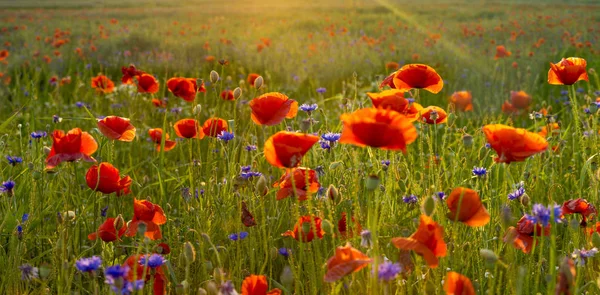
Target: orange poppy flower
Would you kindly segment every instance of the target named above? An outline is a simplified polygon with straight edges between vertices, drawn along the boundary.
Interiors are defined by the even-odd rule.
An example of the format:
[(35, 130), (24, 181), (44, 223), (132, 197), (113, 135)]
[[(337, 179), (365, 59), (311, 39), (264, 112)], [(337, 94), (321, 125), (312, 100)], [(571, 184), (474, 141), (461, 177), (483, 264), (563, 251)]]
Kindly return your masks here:
[(502, 106), (502, 111), (507, 114), (515, 114), (519, 112), (519, 110), (513, 106), (510, 102), (506, 101), (505, 101)]
[(496, 47), (496, 52), (495, 59), (497, 59), (511, 56), (512, 53), (505, 48), (505, 46), (501, 45), (500, 45)]
[(132, 64), (131, 64), (127, 67), (122, 67), (121, 70), (123, 75), (121, 81), (124, 84), (133, 84), (133, 78), (141, 75), (145, 73), (144, 72), (136, 69), (136, 67)]
[(370, 264), (372, 260), (366, 255), (351, 246), (349, 242), (345, 246), (341, 246), (336, 248), (334, 256), (327, 261), (327, 271), (324, 277), (324, 282), (334, 282), (352, 273), (357, 272)]
[(427, 65), (421, 64), (409, 64), (404, 66), (397, 71), (393, 73), (385, 79), (380, 86), (381, 87), (387, 85), (395, 89), (402, 91), (407, 91), (414, 88), (419, 89), (424, 89), (434, 94), (440, 92), (443, 87), (443, 80), (433, 68)]
[(447, 248), (443, 238), (443, 227), (438, 224), (429, 217), (425, 215), (421, 215), (420, 219), (420, 223), (417, 231), (407, 238), (400, 237), (392, 239), (392, 242), (396, 248), (403, 250), (412, 250), (423, 257), (429, 266), (433, 268), (438, 267), (438, 257), (446, 257)]
[(116, 193), (117, 196), (125, 195), (130, 193), (130, 186), (132, 182), (131, 178), (128, 176), (121, 178), (119, 174), (119, 170), (111, 164), (103, 161), (100, 165), (94, 165), (90, 167), (86, 174), (86, 183), (90, 189), (107, 194)]
[(528, 109), (531, 102), (531, 96), (529, 95), (524, 91), (511, 91), (511, 103), (514, 108), (521, 109)]
[(149, 74), (144, 73), (139, 76), (137, 76), (137, 84), (138, 88), (137, 88), (139, 93), (150, 93), (152, 94), (158, 92), (159, 88), (159, 84), (157, 80), (153, 76)]
[(447, 215), (448, 218), (454, 221), (459, 221), (474, 227), (487, 225), (491, 217), (483, 205), (477, 192), (468, 188), (458, 187), (453, 190), (446, 200), (446, 203), (450, 211)]
[(472, 100), (472, 96), (470, 91), (457, 91), (452, 94), (450, 98), (450, 103), (454, 105), (456, 109), (460, 110), (461, 111), (472, 111), (473, 109)]
[(231, 90), (223, 90), (220, 95), (220, 97), (224, 100), (231, 101), (235, 100), (233, 91)]
[[(149, 268), (139, 263), (140, 259), (144, 256), (141, 254), (136, 255), (132, 255), (127, 258), (123, 264), (123, 267), (127, 267), (131, 270), (128, 272), (127, 279), (128, 281), (133, 282), (136, 280), (143, 280), (146, 282), (153, 280), (153, 295), (166, 295), (166, 283), (167, 281), (163, 270), (163, 266), (160, 266), (151, 271)], [(146, 277), (143, 275), (146, 274)]]
[(0, 61), (2, 61), (6, 59), (9, 55), (9, 51), (7, 50), (4, 50), (0, 51)]
[(167, 105), (167, 101), (163, 100), (160, 100), (155, 98), (151, 100), (152, 104), (156, 107), (158, 107), (165, 108)]
[(152, 203), (146, 200), (141, 201), (134, 198), (134, 217), (128, 224), (125, 235), (129, 237), (133, 236), (137, 233), (139, 224), (144, 222), (146, 225), (146, 229), (145, 236), (152, 240), (162, 239), (162, 236), (159, 225), (166, 223), (167, 219), (162, 208), (158, 205)]
[(424, 108), (421, 112), (421, 117), (423, 122), (429, 124), (437, 124), (446, 123), (447, 121), (447, 113), (442, 108), (435, 106), (431, 106)]
[(343, 239), (351, 238), (354, 234), (356, 232), (360, 233), (362, 231), (362, 227), (358, 221), (356, 220), (354, 216), (351, 216), (350, 221), (354, 224), (349, 227), (348, 226), (347, 212), (342, 212), (342, 215), (338, 222), (338, 230), (340, 234)]
[(279, 187), (277, 194), (277, 201), (291, 196), (297, 196), (299, 201), (307, 200), (308, 195), (311, 193), (316, 193), (320, 187), (320, 185), (316, 171), (302, 167), (288, 169), (285, 173), (273, 186), (275, 187)]
[(315, 143), (319, 141), (319, 137), (313, 135), (284, 131), (280, 131), (272, 136), (265, 142), (264, 149), (264, 154), (267, 160), (271, 165), (282, 168), (292, 168), (298, 166), (301, 162), (302, 157), (306, 154)]
[(203, 129), (201, 129), (199, 124), (196, 120), (192, 119), (183, 119), (176, 122), (173, 126), (177, 136), (181, 138), (195, 138), (200, 139), (204, 138), (204, 134)]
[(214, 117), (216, 118), (211, 118), (206, 120), (202, 126), (202, 130), (205, 135), (213, 137), (217, 137), (221, 132), (229, 130), (228, 129), (228, 124), (226, 120), (219, 118)]
[(522, 250), (525, 254), (530, 252), (535, 241), (533, 237), (534, 233), (538, 236), (546, 236), (550, 235), (550, 225), (544, 227), (539, 224), (535, 224), (524, 216), (517, 222), (517, 227), (509, 227), (503, 239), (505, 243), (511, 243), (516, 248)]
[(49, 169), (53, 168), (61, 163), (66, 161), (69, 162), (81, 159), (88, 162), (94, 162), (96, 161), (91, 155), (96, 151), (98, 147), (97, 143), (89, 133), (83, 132), (78, 128), (74, 128), (66, 134), (61, 130), (55, 130), (52, 135), (53, 139), (53, 142), (51, 150), (46, 159), (46, 168)]
[(167, 87), (171, 93), (176, 96), (181, 98), (189, 102), (194, 101), (196, 94), (199, 89), (198, 88), (197, 83), (195, 78), (188, 78), (177, 77), (167, 80)]
[(364, 108), (351, 113), (342, 114), (340, 118), (343, 122), (344, 127), (339, 142), (341, 143), (357, 145), (361, 147), (368, 146), (389, 150), (401, 150), (406, 153), (406, 145), (415, 141), (418, 135), (416, 129), (409, 118), (395, 111), (369, 108)]
[(450, 271), (452, 272), (448, 272), (444, 281), (444, 289), (447, 295), (476, 295), (474, 288), (469, 278), (456, 272)]
[(385, 66), (386, 66), (386, 69), (391, 70), (397, 70), (399, 68), (399, 64), (396, 62), (387, 62)]
[(587, 61), (582, 58), (570, 57), (568, 58), (564, 58), (559, 62), (555, 64), (550, 63), (551, 68), (548, 72), (548, 83), (552, 85), (571, 85), (581, 80), (589, 81), (588, 76), (586, 69)]
[(101, 224), (96, 232), (89, 234), (88, 237), (89, 240), (95, 240), (98, 238), (105, 242), (111, 242), (116, 240), (123, 236), (127, 228), (123, 221), (121, 228), (117, 230), (116, 226), (117, 226), (115, 218), (107, 218), (104, 223)]
[(277, 295), (281, 294), (281, 290), (276, 288), (268, 291), (268, 285), (266, 276), (262, 275), (250, 275), (244, 279), (241, 289), (241, 295)]
[(570, 200), (563, 203), (562, 208), (562, 215), (573, 214), (577, 214), (575, 213), (581, 214), (582, 218), (583, 218), (580, 225), (584, 227), (587, 225), (587, 218), (597, 215), (597, 211), (595, 207), (586, 200), (579, 198), (578, 199)]
[(404, 92), (400, 91), (396, 89), (389, 89), (391, 90), (386, 90), (379, 93), (367, 93), (367, 95), (371, 100), (374, 108), (383, 109), (389, 109), (397, 112), (404, 115), (412, 121), (418, 120), (420, 112), (423, 108), (420, 104), (414, 102), (412, 103), (404, 97)]
[(255, 73), (250, 73), (247, 77), (247, 81), (250, 86), (253, 86), (255, 81), (259, 76), (260, 78), (260, 75)]
[(595, 222), (597, 223), (591, 227), (588, 231), (588, 234), (592, 235), (595, 231), (596, 232), (600, 233), (600, 220), (599, 222)]
[(114, 91), (114, 83), (107, 77), (103, 75), (99, 75), (97, 76), (92, 78), (91, 80), (91, 84), (92, 88), (96, 89), (97, 92), (106, 94), (111, 93)]
[(301, 216), (298, 221), (295, 225), (293, 231), (289, 231), (289, 230), (281, 235), (285, 237), (289, 236), (299, 241), (304, 242), (310, 242), (316, 237), (320, 239), (324, 237), (325, 231), (321, 228), (322, 221), (319, 217), (313, 216)]
[[(156, 145), (156, 150), (160, 152), (161, 146), (162, 136), (162, 132), (163, 132), (161, 128), (156, 128), (152, 129), (149, 129), (148, 133), (151, 139)], [(167, 133), (165, 136), (165, 142), (164, 151), (168, 151), (172, 149), (176, 146), (177, 142), (169, 140), (169, 136)]]
[(103, 135), (112, 140), (116, 140), (128, 142), (132, 142), (135, 137), (136, 128), (131, 124), (129, 119), (116, 116), (108, 116), (100, 120), (99, 120), (97, 124), (100, 131)]
[(552, 130), (552, 134), (558, 134), (559, 132), (554, 130), (560, 130), (560, 127), (558, 123), (550, 123), (549, 125), (542, 127), (540, 131), (538, 133), (540, 136), (545, 137), (548, 135), (548, 129), (550, 129)]
[(271, 126), (279, 124), (286, 118), (290, 119), (296, 116), (298, 109), (298, 102), (289, 98), (285, 95), (277, 92), (270, 92), (253, 99), (248, 103), (252, 111), (251, 117), (252, 121), (259, 125), (264, 125)]
[(514, 128), (506, 125), (498, 124), (484, 125), (483, 130), (488, 142), (498, 155), (495, 159), (496, 162), (507, 163), (523, 161), (527, 158), (535, 154), (543, 152), (548, 148), (548, 142), (543, 137), (536, 133), (533, 133), (521, 128)]

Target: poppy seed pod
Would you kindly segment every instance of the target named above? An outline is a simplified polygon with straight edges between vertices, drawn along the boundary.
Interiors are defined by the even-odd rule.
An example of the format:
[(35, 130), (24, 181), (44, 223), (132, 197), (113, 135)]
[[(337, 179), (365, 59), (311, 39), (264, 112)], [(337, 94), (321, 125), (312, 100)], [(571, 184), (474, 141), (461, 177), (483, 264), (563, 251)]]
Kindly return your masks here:
[(260, 89), (263, 86), (264, 80), (262, 76), (258, 76), (254, 81), (254, 85), (253, 85), (256, 89)]
[(241, 97), (242, 93), (242, 89), (240, 87), (236, 87), (233, 91), (233, 95), (236, 100)]
[[(331, 223), (331, 222), (325, 219), (325, 220), (322, 221), (322, 226), (321, 224), (323, 231), (324, 231), (329, 234), (333, 234), (334, 227)], [(307, 234), (310, 231), (311, 225), (310, 223), (303, 223), (303, 231), (306, 225), (308, 228), (306, 231)]]
[(218, 81), (219, 81), (219, 75), (216, 71), (212, 70), (210, 73), (210, 81), (213, 85), (214, 84)]
[(267, 194), (268, 192), (268, 185), (267, 180), (264, 175), (261, 175), (258, 180), (255, 187), (257, 193), (263, 196)]
[(528, 206), (530, 202), (530, 198), (526, 193), (522, 193), (524, 194), (519, 197), (519, 200), (523, 206)]
[(488, 263), (492, 264), (496, 262), (498, 260), (498, 256), (491, 250), (487, 249), (480, 249), (480, 254), (484, 260)]
[(366, 180), (366, 189), (370, 191), (372, 191), (376, 189), (379, 185), (380, 181), (379, 177), (376, 175), (369, 175)]
[(472, 136), (468, 134), (464, 134), (462, 137), (463, 144), (467, 147), (471, 147), (473, 144), (473, 138)]
[(198, 287), (198, 290), (197, 295), (208, 295), (208, 293), (205, 289), (200, 287), (199, 289)]
[(202, 107), (200, 104), (196, 104), (198, 105), (194, 106), (193, 111), (193, 113), (197, 115), (201, 113)]

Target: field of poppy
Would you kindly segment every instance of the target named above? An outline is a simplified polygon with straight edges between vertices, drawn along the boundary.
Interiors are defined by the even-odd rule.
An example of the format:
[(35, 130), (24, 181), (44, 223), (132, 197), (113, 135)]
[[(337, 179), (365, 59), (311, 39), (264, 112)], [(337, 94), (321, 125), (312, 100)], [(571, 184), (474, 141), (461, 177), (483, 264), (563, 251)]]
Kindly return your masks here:
[(562, 1), (472, 3), (468, 1), (333, 0), (325, 1), (144, 1), (0, 1), (0, 294), (442, 294), (600, 294), (600, 224), (595, 206), (600, 204), (600, 75), (600, 4), (593, 1)]

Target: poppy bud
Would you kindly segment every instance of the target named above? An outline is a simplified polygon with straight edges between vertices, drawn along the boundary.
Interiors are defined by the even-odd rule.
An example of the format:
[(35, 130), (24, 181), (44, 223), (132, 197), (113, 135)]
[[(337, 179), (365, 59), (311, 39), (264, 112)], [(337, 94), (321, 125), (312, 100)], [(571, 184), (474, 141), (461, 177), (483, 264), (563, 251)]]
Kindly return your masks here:
[(184, 243), (184, 253), (188, 264), (190, 264), (195, 261), (196, 257), (196, 253), (194, 247), (191, 242), (188, 241)]
[(213, 266), (212, 262), (209, 260), (204, 263), (204, 266), (207, 272), (208, 272), (212, 271), (214, 267)]
[(530, 202), (530, 197), (525, 193), (519, 197), (519, 200), (523, 206), (528, 206)]
[(369, 175), (366, 181), (366, 189), (370, 191), (372, 191), (376, 189), (379, 185), (380, 181), (379, 177), (376, 175)]
[(193, 111), (193, 113), (197, 115), (200, 114), (201, 110), (202, 110), (202, 106), (200, 104), (196, 104), (198, 105), (194, 106)]
[(34, 170), (35, 167), (33, 163), (29, 162), (28, 165), (27, 164), (29, 170)]
[(267, 181), (264, 175), (261, 175), (258, 180), (255, 187), (256, 188), (256, 192), (261, 195), (264, 196), (268, 193), (268, 186)]
[(50, 153), (51, 150), (52, 149), (46, 146), (44, 146), (43, 148), (43, 152), (46, 156), (47, 155)]
[(242, 93), (242, 89), (240, 87), (236, 87), (233, 91), (233, 95), (235, 100), (236, 100), (241, 97)]
[(219, 292), (216, 283), (213, 281), (209, 281), (206, 286), (206, 290), (208, 291), (208, 294), (215, 295), (217, 295)]
[(187, 294), (189, 289), (189, 283), (185, 280), (184, 280), (179, 284), (177, 284), (176, 289), (176, 294)]
[(210, 73), (210, 81), (213, 85), (214, 84), (219, 81), (219, 75), (216, 71), (212, 70)]
[(467, 147), (469, 147), (473, 145), (473, 138), (472, 136), (468, 134), (464, 134), (462, 137), (463, 144)]
[(49, 276), (51, 272), (51, 268), (49, 264), (45, 263), (42, 263), (39, 268), (38, 270), (39, 278), (43, 280), (46, 280)]
[(505, 205), (502, 209), (501, 214), (501, 220), (503, 224), (505, 227), (510, 225), (512, 222), (512, 213), (510, 207), (506, 206)]
[(262, 76), (258, 76), (255, 80), (253, 85), (256, 89), (260, 89), (263, 86), (264, 80)]
[(289, 289), (292, 289), (289, 287), (291, 287), (294, 281), (294, 276), (290, 266), (286, 265), (284, 267), (280, 276), (280, 282)]
[(336, 187), (332, 184), (331, 183), (327, 190), (326, 195), (333, 201), (335, 201), (337, 198), (338, 200), (339, 193)]
[(342, 166), (344, 164), (341, 162), (332, 162), (329, 167), (330, 170), (333, 170), (337, 168)]
[(200, 287), (198, 290), (197, 295), (208, 295), (208, 293), (205, 289)]
[(32, 177), (36, 180), (42, 179), (41, 178), (41, 173), (37, 171), (35, 171), (32, 173)]
[(304, 132), (308, 132), (312, 124), (312, 123), (311, 119), (305, 119), (301, 121), (300, 125), (300, 129)]
[(435, 206), (436, 206), (434, 198), (431, 196), (429, 196), (423, 201), (421, 206), (421, 210), (425, 215), (430, 216), (435, 212)]
[(114, 225), (115, 229), (119, 230), (120, 229), (125, 225), (125, 222), (121, 214), (119, 214), (114, 220)]
[(480, 249), (480, 254), (485, 261), (490, 264), (494, 264), (498, 259), (498, 257), (492, 250), (486, 249)]
[(592, 243), (594, 247), (599, 248), (600, 248), (600, 234), (598, 232), (594, 232), (592, 235)]
[(138, 224), (138, 228), (137, 233), (141, 236), (139, 237), (144, 237), (145, 234), (147, 230), (147, 225), (145, 224), (147, 223), (141, 222)]
[[(334, 227), (333, 227), (332, 223), (328, 220), (324, 219), (323, 221), (322, 219), (322, 224), (321, 226), (323, 230), (324, 231), (329, 234), (333, 234)], [(313, 224), (306, 222), (304, 223), (303, 224), (303, 229), (304, 231), (304, 226), (307, 225), (309, 226), (307, 231), (304, 233), (308, 234), (309, 229), (310, 231), (310, 227)]]
[(590, 112), (592, 113), (596, 113), (598, 110), (598, 105), (594, 103), (592, 103), (589, 107)]

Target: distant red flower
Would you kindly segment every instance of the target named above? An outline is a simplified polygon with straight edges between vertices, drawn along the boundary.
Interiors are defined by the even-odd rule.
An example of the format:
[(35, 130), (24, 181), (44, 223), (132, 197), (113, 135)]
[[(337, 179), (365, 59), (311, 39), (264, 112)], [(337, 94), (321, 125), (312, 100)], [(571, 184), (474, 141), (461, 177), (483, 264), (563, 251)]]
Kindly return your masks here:
[[(150, 129), (148, 133), (151, 139), (156, 145), (156, 150), (160, 152), (161, 146), (162, 136), (162, 132), (163, 132), (161, 128), (153, 128), (155, 129)], [(167, 133), (165, 136), (165, 146), (164, 151), (168, 151), (172, 149), (176, 146), (177, 142), (169, 140), (169, 136)]]
[(167, 85), (168, 90), (174, 95), (183, 99), (189, 102), (194, 101), (195, 98), (198, 91), (205, 92), (202, 84), (199, 89), (195, 78), (190, 78), (176, 77), (168, 80)]
[(325, 231), (321, 227), (322, 221), (320, 217), (314, 216), (301, 216), (298, 221), (295, 225), (293, 231), (289, 231), (289, 230), (282, 234), (282, 236), (289, 236), (299, 241), (304, 242), (310, 242), (316, 237), (320, 239), (324, 237)]
[(139, 93), (150, 93), (152, 94), (158, 92), (159, 88), (159, 84), (157, 80), (152, 75), (144, 73), (137, 77), (137, 84), (138, 88), (137, 88)]
[(348, 242), (345, 246), (337, 247), (335, 251), (335, 255), (327, 260), (327, 271), (324, 277), (324, 282), (334, 282), (350, 274), (358, 271), (368, 266), (373, 261), (369, 257), (353, 247)]
[(447, 246), (443, 239), (443, 227), (438, 224), (426, 215), (421, 215), (420, 219), (420, 223), (417, 231), (407, 238), (402, 237), (394, 238), (392, 240), (392, 244), (397, 248), (403, 250), (412, 250), (423, 257), (427, 263), (432, 268), (438, 267), (438, 257), (445, 257), (447, 253)]
[(525, 91), (511, 91), (511, 104), (514, 108), (519, 109), (528, 109), (531, 103), (531, 96), (526, 93)]
[(400, 91), (396, 89), (391, 89), (376, 93), (367, 93), (367, 95), (371, 100), (374, 108), (381, 109), (389, 109), (397, 112), (404, 115), (412, 121), (418, 120), (420, 112), (423, 108), (420, 104), (413, 102), (412, 103), (404, 97), (404, 92)]
[(232, 101), (235, 100), (233, 91), (231, 90), (223, 90), (220, 95), (220, 97), (224, 100)]
[(272, 93), (267, 93), (251, 100), (249, 104), (252, 111), (251, 118), (253, 122), (259, 125), (264, 125), (271, 126), (279, 124), (286, 118), (292, 119), (296, 116), (298, 109), (298, 102), (289, 98), (284, 94), (276, 92), (270, 92)]
[(550, 225), (544, 227), (539, 224), (535, 224), (524, 216), (517, 222), (517, 227), (510, 226), (505, 234), (503, 239), (505, 243), (510, 243), (516, 248), (522, 250), (525, 254), (530, 252), (535, 241), (533, 237), (534, 233), (538, 236), (546, 236), (550, 235)]
[(116, 193), (117, 196), (125, 195), (130, 193), (130, 186), (132, 182), (131, 178), (128, 176), (121, 178), (119, 174), (119, 170), (109, 163), (103, 162), (98, 165), (94, 165), (90, 167), (86, 174), (86, 183), (90, 189), (107, 194)]
[(88, 162), (95, 162), (96, 160), (90, 156), (97, 150), (98, 146), (93, 137), (88, 132), (83, 132), (78, 128), (74, 128), (66, 134), (61, 130), (55, 130), (52, 135), (53, 139), (53, 142), (51, 150), (46, 159), (46, 168), (50, 169), (56, 166), (62, 162), (69, 162), (81, 159)]
[(110, 139), (115, 140), (130, 142), (135, 138), (135, 134), (136, 128), (131, 124), (129, 119), (116, 116), (108, 116), (100, 120), (99, 120), (97, 124), (100, 131), (103, 135)]
[(146, 200), (141, 201), (134, 198), (134, 217), (129, 223), (125, 235), (130, 237), (135, 235), (137, 233), (139, 224), (142, 223), (146, 224), (146, 229), (145, 236), (153, 240), (161, 239), (162, 235), (159, 226), (166, 223), (167, 219), (161, 207)]
[(264, 154), (266, 159), (271, 165), (282, 168), (292, 168), (300, 165), (302, 158), (319, 139), (318, 136), (293, 132), (281, 131), (272, 136), (265, 142), (264, 149)]
[(201, 129), (199, 124), (196, 120), (192, 119), (183, 119), (176, 122), (173, 127), (178, 137), (185, 138), (195, 138), (200, 139), (204, 138), (204, 134), (203, 129)]
[(435, 106), (430, 106), (421, 110), (421, 117), (423, 122), (429, 124), (439, 124), (446, 123), (447, 121), (447, 113), (442, 108)]
[(216, 118), (211, 118), (206, 120), (203, 124), (202, 128), (203, 132), (206, 136), (215, 137), (219, 135), (224, 131), (228, 131), (228, 124), (226, 120), (219, 118), (214, 117)]
[(355, 233), (359, 233), (362, 231), (362, 227), (353, 215), (349, 219), (351, 223), (349, 227), (348, 222), (347, 212), (342, 212), (342, 215), (337, 224), (338, 226), (338, 231), (343, 239), (347, 239), (353, 237)]
[(469, 226), (477, 227), (486, 225), (490, 219), (490, 215), (483, 205), (477, 192), (471, 189), (462, 187), (459, 187), (454, 189), (446, 199), (446, 203), (450, 211), (446, 216), (451, 220), (461, 222)]
[(247, 78), (247, 81), (250, 86), (253, 86), (255, 81), (259, 76), (260, 78), (260, 75), (255, 73), (250, 73)]
[[(167, 294), (166, 285), (167, 279), (164, 273), (163, 266), (160, 266), (153, 270), (152, 271), (145, 266), (140, 264), (139, 262), (143, 255), (142, 254), (138, 254), (129, 256), (123, 264), (123, 267), (127, 266), (130, 270), (128, 274), (127, 281), (133, 282), (136, 280), (144, 280), (144, 282), (148, 282), (153, 280), (153, 295), (163, 295)], [(146, 274), (146, 277), (143, 275)]]
[(297, 167), (299, 168), (288, 169), (285, 173), (273, 186), (279, 188), (277, 195), (277, 200), (280, 200), (289, 197), (297, 196), (299, 201), (307, 200), (308, 195), (311, 193), (316, 193), (320, 187), (320, 185), (316, 171), (312, 170), (309, 168)]
[(564, 58), (559, 62), (555, 64), (550, 63), (551, 68), (548, 72), (548, 83), (552, 85), (571, 85), (581, 80), (589, 81), (588, 75), (586, 71), (586, 67), (587, 63), (585, 59), (581, 58), (573, 57)]
[(136, 69), (136, 67), (132, 64), (131, 64), (127, 67), (122, 67), (121, 70), (123, 75), (121, 81), (124, 84), (133, 84), (133, 78), (141, 75), (145, 73), (144, 72)]
[(474, 288), (469, 278), (456, 272), (452, 271), (448, 272), (444, 281), (444, 289), (446, 292), (446, 294), (453, 295), (476, 295)]
[(472, 100), (472, 96), (470, 91), (457, 91), (452, 94), (450, 98), (450, 103), (454, 105), (457, 110), (462, 111), (472, 111), (473, 109)]
[(496, 52), (495, 59), (497, 59), (511, 56), (512, 53), (505, 48), (505, 46), (501, 45), (500, 45), (496, 47)]
[(4, 50), (0, 51), (0, 61), (2, 61), (6, 59), (9, 55), (9, 51), (7, 50)]
[(117, 229), (116, 226), (120, 226), (114, 221), (118, 220), (115, 218), (107, 218), (104, 223), (101, 224), (96, 232), (89, 234), (88, 237), (89, 240), (95, 240), (98, 238), (105, 242), (111, 242), (116, 240), (123, 236), (127, 228), (124, 222), (121, 222), (120, 229)]
[(92, 78), (91, 80), (91, 84), (92, 88), (96, 89), (97, 92), (108, 94), (108, 93), (112, 93), (114, 90), (114, 83), (107, 77), (103, 75), (99, 75), (97, 76)]

